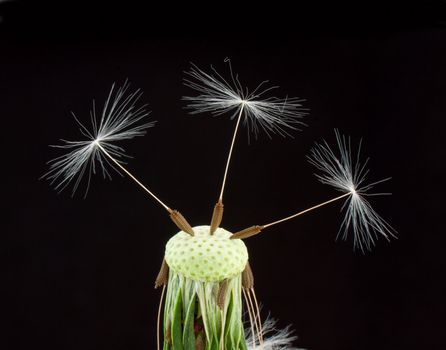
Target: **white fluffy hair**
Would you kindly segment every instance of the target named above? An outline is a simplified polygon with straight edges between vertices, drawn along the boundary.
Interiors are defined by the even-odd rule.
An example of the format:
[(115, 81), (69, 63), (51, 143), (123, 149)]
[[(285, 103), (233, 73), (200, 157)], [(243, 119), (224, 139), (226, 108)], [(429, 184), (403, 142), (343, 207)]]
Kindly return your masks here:
[(276, 329), (277, 320), (271, 317), (267, 317), (263, 324), (263, 334), (264, 336), (263, 347), (260, 347), (257, 340), (257, 336), (255, 334), (255, 341), (253, 341), (253, 335), (249, 326), (245, 331), (246, 339), (248, 346), (248, 350), (305, 350), (303, 349), (294, 347), (292, 342), (296, 340), (297, 336), (293, 334), (294, 332), (289, 325), (282, 329)]

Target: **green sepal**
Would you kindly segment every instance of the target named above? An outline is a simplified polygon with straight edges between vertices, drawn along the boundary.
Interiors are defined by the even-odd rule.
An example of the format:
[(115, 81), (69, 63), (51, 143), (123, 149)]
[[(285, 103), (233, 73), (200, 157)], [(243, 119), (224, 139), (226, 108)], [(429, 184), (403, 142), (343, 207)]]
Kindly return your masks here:
[(184, 322), (183, 343), (185, 350), (191, 349), (195, 349), (195, 341), (196, 343), (194, 328), (195, 315), (195, 311), (196, 295), (194, 295), (190, 301), (185, 315)]
[(206, 344), (206, 350), (220, 350), (219, 345), (219, 340), (214, 336), (212, 336), (210, 342)]
[(182, 335), (182, 302), (181, 289), (179, 289), (175, 302), (173, 310), (171, 329), (173, 350), (183, 350)]
[(229, 303), (228, 302), (227, 317), (225, 327), (225, 336), (224, 334), (225, 339), (225, 343), (228, 347), (230, 349), (236, 348), (236, 341), (235, 343), (232, 335), (231, 328), (234, 316), (233, 312), (234, 308), (233, 301), (232, 293), (231, 292)]

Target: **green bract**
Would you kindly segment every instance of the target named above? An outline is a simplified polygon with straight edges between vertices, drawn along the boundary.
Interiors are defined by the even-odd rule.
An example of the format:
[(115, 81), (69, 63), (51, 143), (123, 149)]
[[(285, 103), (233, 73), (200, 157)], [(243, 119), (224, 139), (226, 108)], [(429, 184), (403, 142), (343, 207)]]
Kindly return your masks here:
[[(217, 294), (221, 282), (203, 282), (192, 280), (170, 270), (164, 312), (164, 341), (163, 350), (194, 350), (198, 349), (211, 350), (247, 350), (242, 317), (242, 297), (241, 274), (228, 280), (225, 301), (221, 308), (217, 303)], [(198, 345), (201, 341), (202, 347)]]
[(232, 240), (228, 238), (233, 234), (219, 227), (212, 236), (210, 235), (209, 226), (197, 226), (193, 228), (195, 235), (191, 236), (183, 231), (179, 232), (169, 240), (166, 246), (165, 257), (167, 264), (171, 270), (186, 277), (197, 281), (210, 282), (219, 281), (239, 275), (245, 269), (248, 258), (248, 253), (245, 245), (242, 240), (236, 239)]

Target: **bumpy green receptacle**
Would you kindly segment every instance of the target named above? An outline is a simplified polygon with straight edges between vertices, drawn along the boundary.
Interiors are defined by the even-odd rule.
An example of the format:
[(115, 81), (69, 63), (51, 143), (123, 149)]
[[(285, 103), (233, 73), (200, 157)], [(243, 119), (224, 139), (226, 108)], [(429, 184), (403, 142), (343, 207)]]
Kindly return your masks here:
[[(208, 226), (198, 226), (193, 228), (195, 233), (193, 237), (182, 231), (173, 236), (166, 245), (165, 259), (170, 269), (165, 303), (164, 324), (164, 350), (197, 350), (197, 344), (203, 340), (204, 350), (218, 350), (222, 349), (241, 350), (246, 350), (246, 346), (242, 316), (242, 308), (241, 273), (244, 269), (248, 260), (247, 248), (241, 240), (230, 240), (231, 233), (221, 228), (217, 229), (211, 237)], [(217, 303), (218, 290), (226, 279), (227, 284), (224, 302), (221, 309)]]
[(233, 277), (241, 273), (244, 269), (248, 260), (248, 256), (247, 249), (243, 241), (238, 239), (230, 240), (231, 233), (221, 228), (219, 228), (210, 236), (209, 226), (198, 226), (193, 228), (195, 233), (194, 237), (182, 231), (181, 231), (171, 238), (166, 245), (165, 258), (170, 269), (189, 278), (199, 281), (221, 281), (227, 278)]

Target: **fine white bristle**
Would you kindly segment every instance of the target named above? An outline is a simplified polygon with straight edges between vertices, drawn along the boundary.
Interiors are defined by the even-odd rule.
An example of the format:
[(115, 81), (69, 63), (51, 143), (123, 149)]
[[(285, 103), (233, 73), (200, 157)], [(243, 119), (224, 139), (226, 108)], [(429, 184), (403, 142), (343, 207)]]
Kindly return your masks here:
[(297, 98), (283, 98), (269, 97), (265, 98), (264, 95), (278, 87), (274, 86), (265, 88), (267, 81), (263, 81), (251, 93), (247, 88), (243, 88), (239, 80), (238, 75), (234, 75), (230, 65), (230, 80), (224, 79), (211, 65), (212, 73), (207, 73), (193, 64), (191, 70), (185, 74), (188, 76), (184, 80), (185, 85), (197, 91), (200, 95), (192, 97), (183, 97), (183, 100), (188, 101), (187, 108), (192, 110), (190, 114), (195, 114), (205, 112), (209, 112), (215, 115), (219, 115), (229, 113), (232, 119), (237, 117), (238, 113), (243, 109), (244, 114), (243, 123), (248, 129), (248, 136), (251, 131), (257, 137), (259, 130), (263, 130), (269, 137), (275, 133), (284, 136), (289, 135), (289, 130), (298, 130), (300, 126), (305, 125), (301, 120), (303, 116), (307, 114), (301, 103), (304, 100)]
[[(260, 345), (257, 340), (257, 336), (253, 339), (252, 329), (248, 327), (245, 331), (246, 338), (246, 342), (248, 345), (248, 350), (303, 350), (295, 347), (291, 344), (298, 338), (293, 333), (290, 326), (288, 326), (282, 329), (277, 329), (276, 326), (277, 322), (275, 319), (268, 317), (263, 324), (262, 328), (262, 332), (264, 336), (263, 345)], [(256, 346), (254, 348), (253, 342)]]
[(347, 239), (349, 231), (353, 231), (353, 238), (354, 248), (359, 248), (363, 251), (372, 249), (370, 248), (375, 245), (376, 238), (380, 235), (389, 240), (390, 237), (395, 237), (396, 232), (385, 220), (380, 217), (365, 198), (365, 196), (380, 195), (384, 195), (389, 193), (378, 193), (372, 194), (367, 192), (375, 185), (390, 179), (388, 178), (369, 184), (365, 184), (366, 177), (369, 171), (366, 167), (368, 160), (367, 158), (361, 165), (360, 159), (361, 143), (360, 141), (356, 157), (352, 158), (351, 139), (347, 138), (335, 130), (336, 139), (339, 153), (339, 158), (325, 140), (315, 146), (308, 157), (309, 162), (322, 172), (316, 175), (320, 182), (330, 185), (340, 191), (352, 194), (347, 199), (342, 208), (345, 212), (345, 216), (342, 222), (340, 230), (338, 234), (343, 240)]
[(153, 126), (156, 122), (140, 123), (149, 113), (145, 110), (146, 104), (137, 108), (136, 104), (142, 94), (139, 89), (131, 93), (127, 93), (129, 85), (127, 81), (116, 92), (114, 83), (112, 87), (99, 118), (96, 114), (94, 101), (90, 116), (91, 128), (89, 129), (73, 114), (74, 119), (78, 123), (80, 132), (87, 139), (83, 141), (72, 141), (62, 140), (64, 144), (50, 146), (69, 150), (69, 152), (48, 162), (51, 169), (40, 178), (46, 178), (54, 185), (56, 190), (61, 191), (69, 185), (73, 184), (72, 196), (77, 191), (83, 177), (87, 177), (86, 195), (89, 187), (91, 176), (97, 172), (96, 166), (100, 168), (104, 178), (111, 178), (109, 167), (120, 173), (111, 160), (115, 162), (124, 163), (118, 158), (128, 157), (122, 147), (116, 146), (113, 142), (144, 135), (146, 129)]

